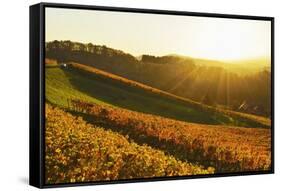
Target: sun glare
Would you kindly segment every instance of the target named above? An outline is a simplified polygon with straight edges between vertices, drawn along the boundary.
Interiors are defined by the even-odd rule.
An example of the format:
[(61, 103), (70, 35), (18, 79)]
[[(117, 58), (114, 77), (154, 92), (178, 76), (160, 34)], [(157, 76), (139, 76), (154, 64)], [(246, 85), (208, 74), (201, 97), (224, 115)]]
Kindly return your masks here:
[(271, 32), (270, 21), (263, 21), (239, 19), (233, 19), (186, 16), (165, 15), (130, 13), (99, 11), (74, 10), (68, 9), (63, 10), (54, 8), (47, 8), (46, 13), (46, 41), (59, 40), (68, 40), (85, 43), (91, 43), (99, 45), (105, 45), (112, 48), (122, 50), (135, 56), (139, 56), (143, 54), (149, 54), (157, 56), (161, 56), (171, 54), (178, 54), (192, 57), (217, 60), (237, 60), (261, 57), (270, 57), (270, 46)]
[(194, 35), (194, 40), (192, 41), (194, 53), (193, 55), (196, 57), (212, 59), (221, 60), (239, 60), (253, 58), (268, 57), (270, 54), (270, 26), (262, 23), (252, 23), (252, 21), (246, 21), (227, 19), (218, 19), (210, 18), (205, 21), (202, 21), (199, 25), (198, 29), (198, 33)]

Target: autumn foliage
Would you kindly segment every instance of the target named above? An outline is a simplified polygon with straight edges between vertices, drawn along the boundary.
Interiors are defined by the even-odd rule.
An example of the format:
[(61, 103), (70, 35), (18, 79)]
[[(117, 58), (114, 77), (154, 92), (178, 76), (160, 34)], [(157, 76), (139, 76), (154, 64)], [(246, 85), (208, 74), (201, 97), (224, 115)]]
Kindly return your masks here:
[(178, 160), (171, 156), (165, 155), (163, 151), (157, 150), (145, 145), (141, 146), (133, 142), (128, 141), (126, 137), (114, 132), (87, 123), (80, 117), (76, 117), (60, 109), (51, 106), (47, 104), (46, 109), (45, 149), (45, 180), (46, 184), (77, 182), (98, 181), (156, 177), (167, 176), (176, 176), (200, 174), (207, 174), (215, 172), (213, 168), (204, 169), (200, 166)]
[(153, 146), (165, 150), (181, 159), (197, 162), (206, 166), (211, 166), (215, 168), (217, 173), (224, 172), (237, 172), (246, 171), (269, 170), (271, 167), (271, 130), (264, 128), (249, 128), (225, 126), (205, 125), (184, 122), (153, 115), (141, 113), (119, 108), (115, 108), (103, 105), (94, 105), (90, 108), (89, 104), (85, 110), (90, 116), (94, 118), (94, 121), (109, 127), (112, 129), (128, 135), (144, 142), (148, 142)]
[(252, 125), (249, 127), (265, 127), (270, 128), (271, 126), (271, 122), (270, 118), (268, 118), (251, 114), (233, 111), (232, 110), (224, 109), (203, 104), (199, 102), (194, 101), (190, 99), (178, 96), (168, 92), (134, 81), (114, 74), (92, 67), (88, 66), (78, 63), (71, 62), (69, 65), (71, 67), (97, 75), (104, 77), (106, 79), (111, 79), (119, 82), (124, 84), (128, 86), (133, 86), (152, 93), (156, 95), (167, 97), (167, 98), (176, 100), (180, 101), (184, 104), (186, 104), (190, 107), (196, 108), (199, 111), (207, 112), (211, 115), (218, 114), (222, 114), (232, 118), (232, 119), (245, 122), (245, 126), (248, 123)]

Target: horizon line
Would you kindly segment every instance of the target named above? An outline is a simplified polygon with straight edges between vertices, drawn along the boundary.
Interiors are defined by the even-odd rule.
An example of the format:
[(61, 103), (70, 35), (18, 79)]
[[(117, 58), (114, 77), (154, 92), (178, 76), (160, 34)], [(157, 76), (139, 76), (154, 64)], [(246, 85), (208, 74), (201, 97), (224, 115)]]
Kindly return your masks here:
[(171, 52), (171, 53), (164, 54), (160, 55), (154, 54), (144, 53), (136, 55), (132, 53), (125, 51), (119, 48), (110, 47), (110, 46), (103, 44), (96, 44), (92, 42), (85, 42), (69, 40), (60, 40), (54, 39), (56, 40), (45, 41), (45, 43), (50, 43), (56, 41), (62, 42), (67, 41), (69, 41), (73, 43), (88, 44), (92, 44), (96, 46), (104, 46), (108, 48), (121, 51), (127, 54), (129, 54), (136, 58), (141, 57), (139, 56), (147, 55), (151, 56), (160, 57), (170, 56), (188, 58), (198, 60), (204, 60), (221, 62), (232, 64), (227, 62), (234, 62), (254, 60), (266, 60), (271, 61), (271, 56), (258, 56), (246, 58), (236, 59), (219, 59), (203, 57), (196, 57), (188, 55), (184, 55), (180, 53)]

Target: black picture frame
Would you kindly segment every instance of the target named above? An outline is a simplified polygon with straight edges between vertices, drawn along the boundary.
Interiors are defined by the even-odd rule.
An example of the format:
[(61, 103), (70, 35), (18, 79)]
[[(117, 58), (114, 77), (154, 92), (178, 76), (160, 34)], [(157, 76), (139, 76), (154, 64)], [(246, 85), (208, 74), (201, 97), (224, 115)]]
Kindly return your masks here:
[[(210, 13), (205, 13), (189, 12), (165, 10), (142, 9), (113, 7), (67, 4), (48, 3), (41, 3), (30, 6), (30, 87), (30, 120), (29, 159), (29, 184), (39, 188), (65, 187), (70, 186), (78, 186), (104, 184), (127, 183), (138, 182), (157, 181), (170, 180), (217, 177), (238, 176), (248, 175), (267, 174), (274, 174), (274, 17), (253, 16)], [(156, 14), (175, 15), (188, 16), (207, 17), (224, 18), (271, 21), (271, 116), (271, 158), (272, 162), (271, 169), (267, 171), (262, 171), (231, 173), (226, 173), (207, 175), (197, 175), (173, 177), (163, 177), (147, 178), (123, 180), (106, 181), (60, 184), (46, 185), (44, 182), (44, 154), (45, 146), (44, 137), (45, 95), (45, 73), (43, 65), (45, 57), (45, 7), (71, 9), (92, 10), (115, 11), (119, 12), (140, 13)]]

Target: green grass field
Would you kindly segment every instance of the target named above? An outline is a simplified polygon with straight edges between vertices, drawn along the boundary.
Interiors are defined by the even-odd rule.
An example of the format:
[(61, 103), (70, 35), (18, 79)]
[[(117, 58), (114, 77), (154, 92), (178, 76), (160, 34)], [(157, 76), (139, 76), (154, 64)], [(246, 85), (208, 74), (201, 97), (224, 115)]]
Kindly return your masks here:
[(135, 111), (162, 116), (165, 117), (189, 122), (207, 124), (218, 124), (251, 127), (256, 127), (257, 123), (252, 120), (239, 120), (239, 119), (221, 112), (214, 112), (202, 110), (182, 101), (167, 97), (144, 89), (137, 86), (130, 85), (107, 77), (96, 73), (85, 71), (69, 66), (66, 68), (60, 67), (56, 65), (46, 65), (46, 101), (61, 107), (67, 107), (67, 99), (77, 99), (100, 104), (104, 104), (129, 109)]

